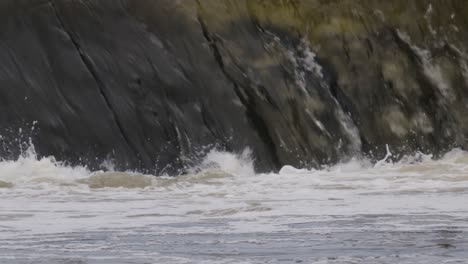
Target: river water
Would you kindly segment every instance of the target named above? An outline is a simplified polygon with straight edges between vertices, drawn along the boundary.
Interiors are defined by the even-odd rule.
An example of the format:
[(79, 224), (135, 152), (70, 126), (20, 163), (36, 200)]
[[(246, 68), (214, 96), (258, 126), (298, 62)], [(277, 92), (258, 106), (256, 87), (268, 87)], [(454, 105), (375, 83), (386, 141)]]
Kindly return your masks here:
[(277, 174), (255, 174), (248, 155), (237, 156), (227, 153), (211, 152), (198, 172), (187, 176), (163, 177), (113, 172), (91, 172), (84, 168), (71, 168), (58, 164), (51, 159), (36, 160), (32, 153), (15, 161), (0, 162), (0, 263), (67, 263), (71, 264), (168, 263), (430, 263), (468, 263), (468, 153), (455, 149), (436, 162), (422, 153), (397, 163), (380, 162), (374, 165), (364, 160), (354, 160), (321, 170), (300, 170), (286, 166)]

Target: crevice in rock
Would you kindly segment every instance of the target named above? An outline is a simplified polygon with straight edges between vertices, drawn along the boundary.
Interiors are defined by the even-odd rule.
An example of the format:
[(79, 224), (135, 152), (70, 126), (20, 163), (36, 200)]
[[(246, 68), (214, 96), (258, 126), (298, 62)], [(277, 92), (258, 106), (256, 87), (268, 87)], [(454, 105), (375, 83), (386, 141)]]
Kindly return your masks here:
[(350, 144), (349, 147), (350, 156), (358, 156), (362, 154), (366, 143), (366, 139), (363, 136), (359, 128), (359, 119), (353, 114), (353, 107), (351, 101), (340, 86), (338, 82), (338, 74), (331, 63), (323, 59), (318, 59), (317, 63), (322, 67), (323, 80), (319, 83), (326, 91), (337, 108), (335, 114), (344, 132), (347, 136)]
[(277, 153), (276, 145), (270, 133), (267, 125), (261, 116), (256, 112), (255, 107), (256, 106), (255, 97), (247, 90), (240, 86), (234, 78), (227, 71), (220, 51), (217, 42), (216, 38), (212, 36), (200, 15), (197, 18), (201, 27), (203, 35), (210, 47), (214, 58), (220, 69), (227, 79), (229, 81), (233, 84), (234, 90), (241, 102), (247, 110), (247, 115), (254, 128), (267, 148), (269, 152), (275, 167), (278, 171), (281, 167), (281, 163)]
[[(120, 121), (117, 114), (108, 97), (104, 91), (104, 83), (99, 77), (96, 70), (94, 65), (90, 58), (84, 53), (80, 46), (80, 45), (73, 35), (67, 28), (65, 24), (56, 7), (55, 1), (53, 0), (49, 2), (49, 3), (54, 12), (56, 18), (59, 24), (70, 39), (72, 44), (78, 53), (81, 60), (83, 64), (94, 80), (98, 89), (99, 93), (102, 97), (113, 118), (120, 133), (127, 145), (137, 156), (139, 159), (140, 154), (136, 147), (132, 145), (130, 140), (123, 128), (123, 125)], [(137, 160), (141, 163), (141, 159)]]

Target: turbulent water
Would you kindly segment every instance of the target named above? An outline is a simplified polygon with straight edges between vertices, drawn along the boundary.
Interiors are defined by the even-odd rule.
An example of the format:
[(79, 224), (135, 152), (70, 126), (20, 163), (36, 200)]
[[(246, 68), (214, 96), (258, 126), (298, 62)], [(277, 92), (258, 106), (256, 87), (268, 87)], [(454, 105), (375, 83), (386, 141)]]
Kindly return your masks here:
[(196, 263), (453, 263), (468, 263), (468, 153), (454, 149), (437, 162), (425, 154), (409, 157), (398, 163), (390, 163), (384, 160), (376, 164), (361, 160), (354, 160), (322, 170), (300, 170), (285, 166), (279, 174), (255, 174), (248, 154), (237, 156), (227, 153), (211, 152), (201, 167), (191, 175), (175, 177), (156, 177), (129, 173), (107, 172), (91, 172), (84, 168), (71, 168), (58, 164), (51, 159), (38, 160), (32, 155), (0, 163), (0, 263)]

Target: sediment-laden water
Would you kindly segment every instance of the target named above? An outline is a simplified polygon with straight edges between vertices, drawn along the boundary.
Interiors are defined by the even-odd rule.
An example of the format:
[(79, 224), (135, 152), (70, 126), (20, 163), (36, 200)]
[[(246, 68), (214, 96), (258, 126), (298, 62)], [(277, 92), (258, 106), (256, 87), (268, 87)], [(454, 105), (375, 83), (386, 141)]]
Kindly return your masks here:
[(398, 163), (380, 162), (374, 165), (364, 160), (354, 160), (321, 170), (299, 170), (286, 166), (277, 174), (255, 174), (248, 155), (241, 157), (226, 153), (210, 152), (202, 166), (191, 175), (175, 177), (156, 177), (131, 173), (107, 172), (91, 172), (84, 168), (71, 168), (57, 164), (51, 159), (36, 160), (33, 154), (15, 161), (0, 162), (0, 263), (90, 263), (290, 263), (468, 263), (468, 153), (454, 149), (436, 162), (426, 155), (409, 157)]

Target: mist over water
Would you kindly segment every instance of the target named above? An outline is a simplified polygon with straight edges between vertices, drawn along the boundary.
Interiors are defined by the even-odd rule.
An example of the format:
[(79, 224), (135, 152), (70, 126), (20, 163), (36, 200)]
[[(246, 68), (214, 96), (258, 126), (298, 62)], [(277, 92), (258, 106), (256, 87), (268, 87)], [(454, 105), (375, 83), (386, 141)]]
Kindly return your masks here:
[(248, 150), (242, 155), (211, 151), (193, 174), (176, 177), (143, 175), (125, 172), (92, 172), (82, 167), (73, 168), (61, 165), (50, 158), (36, 159), (33, 151), (15, 161), (0, 161), (0, 263), (468, 263), (468, 206), (468, 153), (455, 149), (439, 160), (434, 160), (428, 155), (421, 154), (406, 158), (395, 164), (384, 160), (375, 164), (365, 160), (354, 160), (319, 170), (301, 170), (286, 166), (277, 174), (255, 174)]

